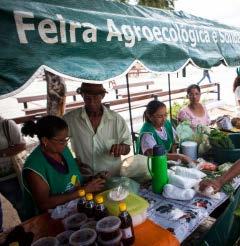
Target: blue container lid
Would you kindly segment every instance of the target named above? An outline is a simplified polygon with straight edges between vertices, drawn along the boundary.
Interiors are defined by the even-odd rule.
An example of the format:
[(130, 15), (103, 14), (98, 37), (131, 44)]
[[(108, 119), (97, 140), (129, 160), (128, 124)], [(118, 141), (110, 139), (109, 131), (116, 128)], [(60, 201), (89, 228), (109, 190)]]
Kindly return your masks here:
[(155, 145), (153, 148), (153, 156), (161, 156), (166, 154), (166, 151), (164, 146), (162, 145)]

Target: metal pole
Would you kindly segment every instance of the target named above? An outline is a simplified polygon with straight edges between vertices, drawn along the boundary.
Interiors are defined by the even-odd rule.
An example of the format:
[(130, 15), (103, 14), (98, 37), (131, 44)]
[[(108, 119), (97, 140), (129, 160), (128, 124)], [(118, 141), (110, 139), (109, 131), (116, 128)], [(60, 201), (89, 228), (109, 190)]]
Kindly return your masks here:
[(132, 138), (134, 153), (135, 151), (135, 141), (134, 143), (135, 137), (133, 129), (133, 122), (132, 118), (131, 103), (130, 93), (129, 84), (129, 77), (127, 72), (126, 77), (127, 89), (128, 105), (129, 109), (130, 121), (131, 134)]
[(217, 99), (220, 100), (220, 84), (217, 84)]
[(170, 119), (172, 122), (172, 115), (171, 100), (171, 86), (169, 85), (171, 85), (170, 81), (171, 83), (170, 78), (170, 74), (168, 74), (168, 83), (169, 97), (169, 108), (170, 112), (169, 110), (170, 114)]

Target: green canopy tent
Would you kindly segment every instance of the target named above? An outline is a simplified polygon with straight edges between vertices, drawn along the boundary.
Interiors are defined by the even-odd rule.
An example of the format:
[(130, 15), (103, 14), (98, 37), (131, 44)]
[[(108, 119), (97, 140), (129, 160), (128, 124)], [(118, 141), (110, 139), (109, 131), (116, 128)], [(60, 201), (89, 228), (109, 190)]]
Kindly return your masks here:
[[(1, 0), (0, 13), (0, 99), (17, 93), (28, 85), (33, 79), (33, 74), (39, 69), (43, 68), (61, 76), (76, 80), (94, 83), (102, 83), (114, 79), (127, 73), (137, 60), (150, 71), (157, 73), (165, 72), (169, 74), (182, 69), (189, 62), (200, 68), (208, 69), (223, 63), (227, 66), (240, 66), (240, 28), (232, 27), (177, 11), (167, 11), (139, 6), (131, 6), (121, 3), (103, 0), (60, 0), (53, 0), (49, 1), (43, 0)], [(129, 97), (129, 109), (131, 106)]]
[(240, 29), (231, 27), (181, 12), (167, 11), (139, 6), (131, 6), (122, 3), (100, 0), (83, 0), (79, 1), (67, 0), (60, 1), (54, 0), (49, 1), (41, 0), (17, 0), (13, 1), (2, 0), (0, 6), (0, 92), (1, 98), (8, 96), (13, 92), (22, 88), (31, 81), (31, 76), (39, 67), (43, 66), (60, 75), (94, 83), (103, 83), (126, 73), (137, 59), (149, 70), (153, 72), (165, 72), (170, 73), (181, 69), (189, 62), (201, 68), (209, 68), (223, 63), (228, 66), (240, 66)]
[(54, 0), (49, 1), (41, 0), (17, 0), (13, 1), (2, 0), (0, 7), (0, 98), (7, 97), (25, 88), (33, 79), (33, 74), (40, 68), (44, 68), (56, 74), (76, 80), (94, 83), (103, 83), (123, 75), (129, 71), (134, 62), (138, 61), (150, 71), (157, 73), (171, 73), (181, 69), (190, 62), (200, 68), (210, 68), (223, 63), (228, 66), (240, 66), (240, 29), (231, 27), (181, 12), (167, 11), (139, 6), (131, 6), (122, 3), (102, 0), (83, 0), (79, 1), (67, 0), (60, 1)]

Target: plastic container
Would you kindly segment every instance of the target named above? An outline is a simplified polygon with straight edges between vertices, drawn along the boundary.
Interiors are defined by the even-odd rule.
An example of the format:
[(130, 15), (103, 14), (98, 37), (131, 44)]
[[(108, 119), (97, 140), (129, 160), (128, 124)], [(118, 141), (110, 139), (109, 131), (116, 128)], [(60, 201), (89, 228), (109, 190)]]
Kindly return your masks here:
[[(142, 223), (146, 220), (147, 216), (147, 208), (149, 207), (149, 203), (143, 198), (133, 193), (129, 193), (129, 194), (124, 201), (126, 204), (129, 212), (132, 218), (133, 224), (133, 226), (136, 226)], [(108, 210), (110, 215), (118, 216), (119, 212), (119, 202), (113, 201), (110, 199), (108, 199), (109, 190), (102, 193), (100, 194), (104, 196), (105, 202), (105, 206), (106, 206)]]
[(76, 213), (72, 215), (65, 218), (63, 221), (64, 228), (67, 230), (75, 230), (73, 231), (79, 230), (82, 225), (87, 222), (87, 216), (83, 213)]
[(110, 240), (103, 240), (101, 237), (101, 235), (98, 236), (98, 245), (101, 246), (119, 246), (123, 245), (121, 243), (122, 235), (121, 231), (118, 231), (118, 233), (115, 238), (114, 238)]
[(69, 241), (71, 246), (93, 246), (97, 245), (95, 243), (97, 236), (97, 234), (95, 230), (88, 228), (83, 228), (85, 229), (81, 229), (73, 233), (70, 237)]
[(118, 217), (114, 216), (108, 216), (104, 218), (97, 222), (96, 227), (97, 232), (98, 232), (101, 239), (101, 240), (106, 241), (112, 240), (117, 237), (119, 236), (119, 228), (121, 224), (121, 220)]
[(59, 246), (59, 243), (57, 239), (53, 237), (44, 237), (42, 238), (41, 238), (36, 241), (31, 245), (33, 246)]
[(152, 177), (152, 190), (153, 192), (158, 194), (162, 193), (163, 189), (163, 188), (168, 182), (167, 163), (167, 159), (166, 152), (164, 146), (160, 145), (155, 145), (153, 148), (153, 156), (149, 156), (148, 159), (148, 170)]
[(229, 137), (232, 141), (235, 147), (234, 149), (226, 149), (216, 148), (212, 148), (212, 152), (214, 161), (218, 164), (221, 164), (227, 162), (234, 162), (240, 159), (240, 133), (232, 133), (227, 135), (229, 136)]
[(96, 230), (96, 226), (97, 222), (95, 220), (91, 220), (87, 222), (81, 226), (81, 229), (86, 228), (88, 228)]
[(74, 231), (72, 230), (69, 230), (65, 231), (57, 235), (56, 238), (59, 242), (59, 246), (68, 246), (69, 244), (69, 239), (71, 235)]
[(194, 160), (197, 160), (197, 150), (198, 146), (196, 142), (192, 141), (185, 141), (181, 143), (181, 153), (188, 156)]

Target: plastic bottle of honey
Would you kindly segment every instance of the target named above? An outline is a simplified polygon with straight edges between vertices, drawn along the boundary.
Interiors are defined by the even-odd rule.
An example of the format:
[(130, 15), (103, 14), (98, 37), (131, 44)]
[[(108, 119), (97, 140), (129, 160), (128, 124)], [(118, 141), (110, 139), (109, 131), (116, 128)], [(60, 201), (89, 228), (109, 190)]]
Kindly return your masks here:
[(95, 201), (96, 203), (94, 213), (95, 220), (97, 221), (109, 215), (109, 213), (103, 202), (104, 200), (103, 201), (103, 196), (98, 195), (98, 196), (95, 197)]
[(81, 189), (77, 192), (79, 193), (79, 197), (80, 197), (77, 204), (77, 209), (79, 213), (83, 212), (84, 214), (85, 210), (84, 212), (86, 201), (85, 194), (85, 190)]
[(93, 218), (94, 216), (94, 211), (95, 203), (93, 199), (93, 194), (91, 193), (87, 193), (86, 196), (86, 202), (85, 206), (84, 211), (88, 218)]
[(119, 206), (119, 210), (120, 212), (119, 217), (121, 221), (120, 230), (121, 228), (122, 236), (122, 242), (124, 246), (128, 246), (133, 244), (135, 240), (134, 232), (133, 228), (132, 219), (130, 215), (127, 210), (126, 204), (124, 203), (120, 203)]

